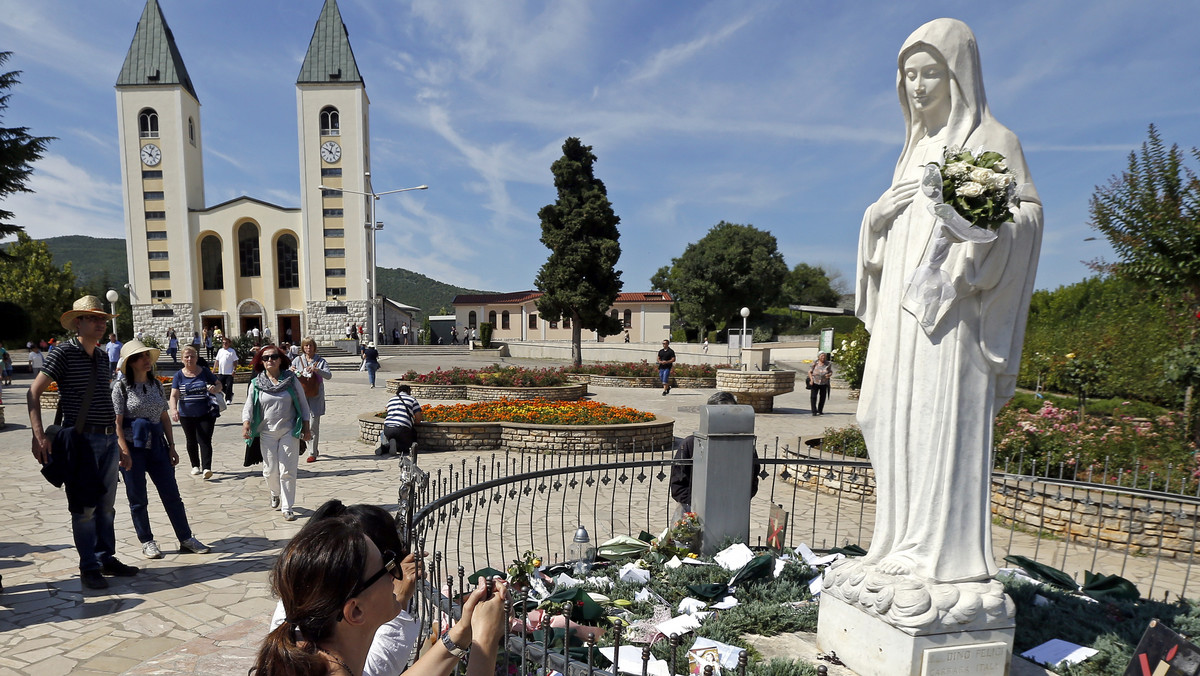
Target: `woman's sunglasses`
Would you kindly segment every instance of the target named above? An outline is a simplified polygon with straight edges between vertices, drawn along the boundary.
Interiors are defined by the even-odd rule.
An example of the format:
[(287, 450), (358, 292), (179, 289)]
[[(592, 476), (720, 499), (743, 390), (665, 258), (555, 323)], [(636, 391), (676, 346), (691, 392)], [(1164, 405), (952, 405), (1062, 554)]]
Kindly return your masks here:
[[(347, 597), (347, 601), (357, 596), (377, 582), (380, 578), (389, 573), (397, 580), (402, 579), (402, 570), (399, 565), (398, 556), (392, 551), (382, 551), (383, 567), (379, 571), (368, 578), (359, 582)], [(343, 619), (344, 615), (339, 611), (338, 622)]]

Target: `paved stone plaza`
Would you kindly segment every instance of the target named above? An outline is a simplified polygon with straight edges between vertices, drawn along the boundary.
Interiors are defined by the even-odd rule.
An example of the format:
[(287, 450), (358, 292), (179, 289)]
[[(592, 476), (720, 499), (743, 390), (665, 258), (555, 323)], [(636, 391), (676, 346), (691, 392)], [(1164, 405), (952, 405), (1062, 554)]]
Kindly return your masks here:
[[(396, 503), (396, 459), (375, 457), (373, 449), (357, 441), (357, 415), (382, 408), (388, 396), (384, 388), (368, 389), (365, 373), (338, 370), (327, 386), (329, 413), (322, 419), (321, 460), (300, 465), (296, 502), (301, 519), (289, 524), (270, 505), (259, 471), (241, 466), (240, 410), (245, 388), (239, 385), (234, 404), (217, 423), (213, 480), (207, 481), (188, 475), (186, 456), (176, 473), (195, 535), (214, 549), (208, 555), (176, 554), (169, 524), (156, 498), (151, 498), (151, 522), (167, 557), (149, 562), (142, 558), (122, 488), (117, 501), (118, 558), (143, 569), (135, 578), (109, 578), (111, 589), (101, 592), (81, 590), (64, 495), (44, 481), (31, 454), (24, 400), (30, 376), (21, 376), (3, 392), (8, 426), (0, 432), (0, 496), (11, 511), (0, 531), (0, 566), (5, 590), (0, 595), (0, 674), (218, 674), (245, 673), (275, 605), (266, 576), (275, 555), (317, 506), (329, 498), (387, 505)], [(782, 443), (820, 435), (825, 428), (852, 423), (855, 402), (847, 400), (845, 390), (833, 390), (824, 418), (809, 415), (806, 390), (778, 397), (774, 414), (756, 416), (756, 431), (761, 443), (779, 436)], [(712, 390), (675, 389), (664, 398), (658, 389), (590, 388), (596, 400), (627, 405), (676, 418), (676, 437), (696, 431), (698, 410)], [(411, 368), (421, 371), (450, 366), (479, 367), (494, 361), (464, 352), (457, 358), (385, 358), (382, 379)], [(463, 461), (467, 456), (447, 453), (423, 455), (421, 466), (428, 469)], [(1154, 559), (1131, 559), (1125, 575), (1135, 580), (1152, 572)], [(1101, 551), (1097, 569), (1115, 573), (1124, 557)], [(1013, 549), (1032, 555), (1036, 539), (1017, 533)], [(1009, 531), (996, 533), (997, 546), (1008, 543)], [(1184, 575), (1166, 564), (1157, 575)], [(183, 455), (183, 433), (176, 427), (176, 438)], [(334, 363), (349, 364), (353, 358), (333, 358)], [(815, 514), (793, 518), (818, 521)]]

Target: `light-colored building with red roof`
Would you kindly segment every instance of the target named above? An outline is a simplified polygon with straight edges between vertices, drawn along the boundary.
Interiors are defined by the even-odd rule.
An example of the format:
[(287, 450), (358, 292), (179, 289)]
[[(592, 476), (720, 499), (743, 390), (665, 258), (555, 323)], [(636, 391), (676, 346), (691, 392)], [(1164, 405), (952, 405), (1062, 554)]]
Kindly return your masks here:
[[(535, 301), (542, 296), (542, 292), (531, 290), (496, 294), (462, 294), (455, 297), (453, 303), (458, 328), (476, 328), (485, 321), (494, 325), (493, 340), (500, 342), (527, 341), (571, 341), (572, 330), (568, 319), (552, 322), (541, 320)], [(620, 292), (609, 313), (622, 321), (630, 341), (636, 343), (658, 343), (670, 337), (670, 312), (673, 299), (667, 292)], [(583, 330), (583, 340), (599, 340), (594, 331)], [(624, 334), (605, 337), (606, 341), (624, 341)]]

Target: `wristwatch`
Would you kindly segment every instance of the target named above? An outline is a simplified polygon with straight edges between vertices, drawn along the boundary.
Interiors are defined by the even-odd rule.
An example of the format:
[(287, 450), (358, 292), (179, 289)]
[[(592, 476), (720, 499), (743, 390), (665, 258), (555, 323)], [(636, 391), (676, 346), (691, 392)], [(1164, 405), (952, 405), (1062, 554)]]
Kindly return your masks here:
[(468, 652), (468, 648), (458, 646), (449, 636), (449, 630), (441, 635), (441, 642), (446, 649), (455, 657), (459, 659), (464, 659)]

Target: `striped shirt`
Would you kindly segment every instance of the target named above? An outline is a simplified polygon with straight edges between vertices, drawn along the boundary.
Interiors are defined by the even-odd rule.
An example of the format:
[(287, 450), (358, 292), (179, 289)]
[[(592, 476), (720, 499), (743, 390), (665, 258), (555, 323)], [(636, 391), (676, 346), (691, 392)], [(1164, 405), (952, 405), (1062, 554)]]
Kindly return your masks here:
[(115, 415), (109, 389), (109, 360), (104, 350), (97, 346), (90, 358), (76, 337), (48, 353), (41, 372), (57, 383), (60, 396), (59, 404), (63, 414), (63, 425), (70, 426), (74, 424), (80, 410), (84, 394), (92, 382), (96, 383), (85, 424), (109, 427), (115, 423)]
[(413, 416), (420, 406), (416, 400), (411, 395), (401, 392), (388, 401), (384, 427), (413, 427)]

